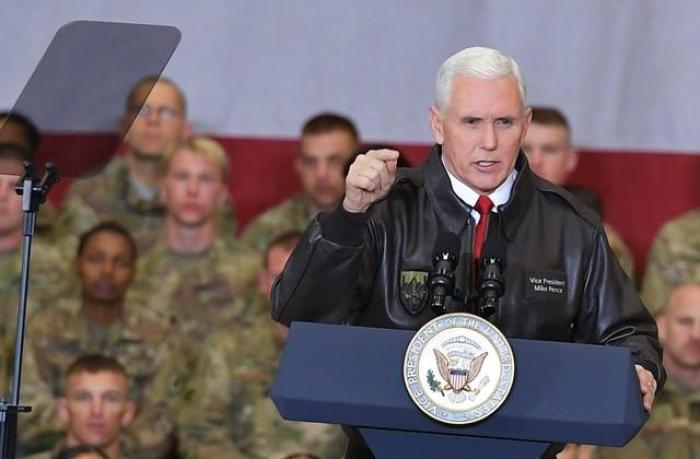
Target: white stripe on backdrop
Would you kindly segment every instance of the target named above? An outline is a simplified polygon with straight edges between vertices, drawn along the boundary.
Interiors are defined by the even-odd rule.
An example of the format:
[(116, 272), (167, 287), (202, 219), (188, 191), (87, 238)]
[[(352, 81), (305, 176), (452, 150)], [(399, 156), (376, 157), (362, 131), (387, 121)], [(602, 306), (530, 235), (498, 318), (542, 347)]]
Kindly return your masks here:
[(700, 36), (697, 32), (700, 3), (693, 0), (666, 2), (651, 0), (527, 0), (466, 1), (462, 0), (358, 0), (351, 2), (319, 0), (291, 1), (218, 0), (214, 1), (90, 1), (79, 0), (16, 2), (1, 0), (3, 12), (0, 16), (2, 77), (0, 87), (0, 107), (11, 106), (55, 31), (64, 23), (79, 19), (167, 24), (180, 28), (184, 39), (165, 72), (184, 87), (190, 101), (192, 119), (200, 130), (230, 136), (295, 137), (302, 119), (319, 110), (334, 109), (355, 117), (365, 138), (393, 142), (431, 142), (426, 120), (437, 66), (449, 54), (465, 46), (481, 44), (501, 48), (515, 56), (525, 70), (531, 103), (557, 105), (567, 112), (574, 126), (576, 143), (591, 148), (693, 151), (700, 145), (700, 93), (696, 88), (700, 80)]

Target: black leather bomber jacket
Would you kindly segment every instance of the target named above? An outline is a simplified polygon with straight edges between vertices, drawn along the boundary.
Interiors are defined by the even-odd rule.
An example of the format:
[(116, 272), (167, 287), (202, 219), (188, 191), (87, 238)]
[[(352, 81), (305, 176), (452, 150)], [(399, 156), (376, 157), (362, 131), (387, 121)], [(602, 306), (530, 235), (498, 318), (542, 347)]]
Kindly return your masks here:
[[(364, 214), (351, 214), (340, 208), (330, 213), (322, 214), (313, 221), (274, 286), (272, 303), (272, 317), (285, 324), (298, 320), (405, 329), (416, 329), (435, 316), (428, 305), (425, 283), (432, 268), (431, 258), (435, 239), (441, 231), (451, 231), (461, 238), (461, 257), (456, 272), (456, 293), (448, 306), (448, 312), (465, 311), (465, 302), (473, 296), (472, 241), (475, 225), (469, 209), (453, 192), (440, 157), (441, 149), (436, 145), (422, 168), (400, 169), (396, 183), (386, 198), (376, 203)], [(609, 246), (598, 216), (562, 189), (535, 176), (521, 152), (516, 165), (518, 173), (510, 199), (489, 222), (488, 240), (498, 231), (506, 242), (505, 293), (492, 320), (507, 337), (616, 345), (632, 348), (636, 362), (653, 372), (661, 387), (665, 378), (655, 323), (641, 302), (633, 284), (623, 272)]]

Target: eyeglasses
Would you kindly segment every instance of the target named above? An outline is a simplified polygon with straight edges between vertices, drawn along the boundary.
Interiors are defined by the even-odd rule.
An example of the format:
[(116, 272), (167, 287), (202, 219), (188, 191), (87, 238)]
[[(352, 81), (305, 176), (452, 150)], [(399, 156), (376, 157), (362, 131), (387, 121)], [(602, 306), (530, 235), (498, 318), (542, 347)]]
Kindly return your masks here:
[(164, 106), (158, 107), (152, 107), (144, 103), (136, 113), (137, 116), (148, 117), (152, 113), (156, 114), (159, 118), (164, 119), (171, 119), (178, 118), (182, 116), (178, 110), (168, 107)]

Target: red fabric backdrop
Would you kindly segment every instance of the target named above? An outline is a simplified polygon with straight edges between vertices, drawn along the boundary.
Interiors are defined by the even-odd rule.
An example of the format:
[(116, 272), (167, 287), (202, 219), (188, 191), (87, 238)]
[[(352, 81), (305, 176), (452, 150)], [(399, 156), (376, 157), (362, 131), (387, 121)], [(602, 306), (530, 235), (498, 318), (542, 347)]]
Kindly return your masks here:
[[(700, 207), (700, 155), (678, 154), (663, 152), (582, 151), (578, 167), (569, 182), (591, 188), (602, 196), (607, 221), (622, 234), (635, 256), (637, 272), (642, 271), (646, 254), (654, 236), (664, 222), (694, 207)], [(297, 142), (291, 139), (241, 138), (217, 138), (231, 155), (231, 175), (230, 188), (236, 203), (239, 222), (242, 228), (260, 212), (301, 190), (293, 168), (293, 161), (297, 151)], [(101, 158), (93, 156), (95, 151), (105, 151), (96, 146), (107, 144), (98, 136), (90, 136), (81, 151), (74, 149), (70, 159), (63, 155), (63, 160), (73, 164), (77, 161), (85, 165), (97, 163)], [(429, 145), (395, 144), (413, 164), (419, 164), (427, 154)], [(45, 151), (57, 151), (67, 140), (66, 136), (47, 135), (44, 141)], [(71, 180), (65, 177), (55, 188), (50, 198), (59, 204)], [(86, 151), (92, 151), (92, 156), (86, 156)]]

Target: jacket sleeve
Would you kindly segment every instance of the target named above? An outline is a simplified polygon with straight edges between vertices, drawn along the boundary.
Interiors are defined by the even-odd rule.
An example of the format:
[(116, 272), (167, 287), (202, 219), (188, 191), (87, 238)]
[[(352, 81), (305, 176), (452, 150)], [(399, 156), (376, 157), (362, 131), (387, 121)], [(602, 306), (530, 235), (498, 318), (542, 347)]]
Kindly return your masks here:
[(345, 211), (341, 206), (332, 212), (321, 214), (312, 221), (305, 233), (304, 237), (291, 256), (282, 273), (275, 282), (272, 293), (272, 317), (286, 326), (293, 321), (309, 321), (342, 324), (349, 323), (354, 313), (364, 306), (376, 268), (373, 232), (368, 230), (370, 218), (366, 213), (355, 214)]
[(666, 377), (661, 358), (661, 347), (658, 340), (657, 328), (654, 320), (644, 306), (631, 280), (626, 276), (608, 245), (607, 240), (602, 230), (598, 229), (595, 235), (586, 275), (583, 297), (575, 339), (580, 342), (597, 342), (602, 344), (623, 346), (629, 348), (633, 354), (634, 363), (641, 365), (653, 373), (661, 389)]

